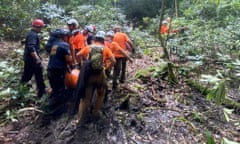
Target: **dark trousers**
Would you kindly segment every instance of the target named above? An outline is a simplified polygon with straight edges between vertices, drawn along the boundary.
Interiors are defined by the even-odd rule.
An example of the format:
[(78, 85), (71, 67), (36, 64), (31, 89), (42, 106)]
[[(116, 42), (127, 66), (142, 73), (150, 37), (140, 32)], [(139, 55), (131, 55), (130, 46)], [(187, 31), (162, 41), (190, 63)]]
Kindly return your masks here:
[(22, 76), (21, 81), (22, 84), (26, 83), (31, 80), (31, 79), (34, 74), (36, 80), (38, 91), (37, 97), (38, 95), (38, 97), (42, 97), (43, 93), (44, 95), (45, 90), (45, 86), (43, 78), (43, 69), (41, 65), (42, 64), (37, 64), (33, 62), (26, 62), (25, 60), (24, 65), (24, 71)]
[(125, 80), (126, 67), (127, 63), (127, 59), (126, 58), (122, 58), (122, 67), (121, 71), (120, 82), (124, 82)]
[(111, 74), (112, 68), (110, 66), (109, 68), (105, 69), (105, 73), (107, 78), (110, 79), (111, 78)]
[(48, 77), (50, 85), (52, 89), (52, 92), (55, 92), (59, 90), (60, 89), (64, 89), (65, 87), (65, 69), (51, 68), (52, 69), (48, 69)]
[(46, 112), (50, 115), (54, 117), (56, 116), (60, 116), (63, 112), (67, 110), (67, 109), (66, 105), (68, 101), (68, 97), (71, 97), (67, 95), (67, 91), (65, 88), (65, 69), (51, 68), (49, 69), (48, 70), (48, 77), (50, 85), (52, 89), (51, 95), (50, 96), (48, 100), (48, 103), (45, 109)]
[(125, 80), (126, 67), (127, 59), (125, 58), (116, 58), (116, 64), (114, 65), (113, 78), (113, 88), (116, 88), (117, 86), (117, 80), (119, 77), (120, 75), (120, 82), (124, 82)]

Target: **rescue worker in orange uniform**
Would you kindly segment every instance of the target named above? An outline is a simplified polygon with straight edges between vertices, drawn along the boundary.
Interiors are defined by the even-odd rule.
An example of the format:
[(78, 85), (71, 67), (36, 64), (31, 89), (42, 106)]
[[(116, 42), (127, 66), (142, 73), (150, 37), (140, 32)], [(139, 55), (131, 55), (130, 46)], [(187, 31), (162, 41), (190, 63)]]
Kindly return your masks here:
[(160, 30), (160, 33), (162, 34), (166, 34), (170, 31), (169, 30), (168, 24), (166, 20), (165, 19), (162, 23)]
[(184, 28), (176, 29), (171, 29), (170, 31), (169, 27), (170, 28), (171, 19), (169, 16), (166, 20), (162, 21), (162, 24), (160, 29), (160, 33), (163, 34), (168, 34), (168, 33), (172, 35), (173, 34), (179, 33), (180, 30)]
[(118, 43), (114, 41), (113, 40), (114, 36), (114, 32), (112, 31), (108, 31), (110, 32), (107, 32), (105, 39), (107, 41), (110, 43), (108, 47), (110, 48), (116, 59), (116, 64), (114, 65), (113, 78), (113, 89), (116, 89), (117, 85), (117, 80), (120, 73), (121, 63), (122, 61), (121, 60), (126, 58), (128, 60), (131, 62), (133, 62), (133, 60), (129, 55), (127, 51), (120, 47)]
[(109, 48), (104, 46), (104, 42), (105, 32), (101, 31), (100, 31), (96, 33), (95, 41), (93, 44), (86, 47), (80, 51), (77, 55), (78, 56), (83, 60), (85, 60), (81, 69), (80, 77), (80, 81), (84, 83), (81, 85), (83, 89), (80, 88), (80, 92), (79, 93), (80, 97), (80, 101), (77, 119), (77, 122), (80, 122), (87, 111), (88, 107), (90, 103), (93, 92), (93, 91), (96, 87), (96, 100), (94, 104), (92, 112), (95, 117), (100, 117), (102, 114), (101, 108), (102, 108), (103, 103), (107, 86), (107, 83), (103, 64), (99, 69), (95, 69), (93, 63), (94, 62), (90, 60), (97, 55), (93, 55), (93, 51), (101, 49), (100, 53), (102, 56), (100, 61), (98, 62), (103, 63), (108, 59), (114, 64), (116, 61), (113, 54)]
[[(113, 28), (115, 34), (114, 35), (113, 41), (117, 43), (118, 43), (118, 44), (123, 50), (127, 51), (134, 52), (133, 45), (130, 39), (126, 33), (121, 32), (121, 27), (118, 25), (114, 26), (114, 30)], [(126, 68), (127, 62), (127, 58), (125, 57), (121, 57), (123, 58), (118, 58), (119, 68), (121, 73), (120, 74), (120, 83), (124, 83), (125, 79)], [(116, 89), (117, 84), (113, 84), (113, 89)], [(116, 76), (112, 76), (114, 77), (118, 77), (118, 75), (114, 75)]]
[(80, 51), (80, 50), (86, 46), (86, 38), (81, 32), (79, 28), (79, 25), (77, 20), (75, 19), (71, 19), (67, 21), (67, 24), (69, 29), (72, 34), (72, 35), (69, 40), (70, 45), (71, 49), (72, 56), (74, 61), (75, 64), (76, 62), (76, 53)]

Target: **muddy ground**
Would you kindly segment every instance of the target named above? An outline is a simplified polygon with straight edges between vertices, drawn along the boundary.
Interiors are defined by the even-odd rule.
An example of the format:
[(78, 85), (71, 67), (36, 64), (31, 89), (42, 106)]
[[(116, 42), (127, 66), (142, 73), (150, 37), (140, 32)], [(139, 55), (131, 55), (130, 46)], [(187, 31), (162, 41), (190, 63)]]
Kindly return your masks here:
[[(145, 78), (134, 78), (135, 73), (140, 69), (148, 67), (155, 64), (155, 60), (146, 56), (140, 58), (136, 58), (134, 63), (128, 65), (128, 79), (124, 84), (120, 85), (118, 92), (109, 92), (108, 99), (103, 108), (103, 117), (100, 119), (94, 119), (90, 113), (88, 113), (84, 123), (81, 125), (76, 125), (73, 118), (66, 113), (57, 120), (53, 120), (47, 125), (41, 125), (41, 113), (29, 110), (21, 113), (17, 122), (10, 122), (5, 125), (1, 125), (0, 130), (0, 143), (7, 144), (71, 144), (169, 144), (200, 144), (208, 142), (204, 134), (209, 131), (214, 136), (216, 143), (220, 143), (221, 138), (225, 137), (231, 140), (240, 142), (240, 116), (237, 112), (230, 115), (230, 121), (227, 122), (224, 118), (223, 110), (223, 106), (217, 106), (212, 102), (207, 101), (202, 94), (187, 85), (184, 77), (178, 76), (179, 84), (173, 85), (168, 84), (167, 79)], [(239, 89), (229, 89), (228, 96), (239, 98)], [(5, 46), (0, 46), (6, 50), (1, 53), (1, 58), (8, 54), (9, 47)]]

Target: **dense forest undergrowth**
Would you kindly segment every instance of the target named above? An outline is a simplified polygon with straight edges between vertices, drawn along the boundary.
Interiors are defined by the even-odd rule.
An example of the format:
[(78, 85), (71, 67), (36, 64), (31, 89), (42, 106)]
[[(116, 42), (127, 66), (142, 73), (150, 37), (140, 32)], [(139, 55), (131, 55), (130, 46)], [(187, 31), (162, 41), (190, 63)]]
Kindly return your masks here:
[[(225, 0), (192, 1), (178, 0), (167, 1), (159, 0), (152, 0), (152, 5), (143, 0), (139, 0), (137, 5), (135, 0), (131, 0), (124, 6), (125, 0), (91, 1), (51, 1), (47, 2), (39, 0), (29, 3), (25, 1), (18, 2), (3, 0), (0, 4), (9, 6), (5, 8), (0, 7), (0, 18), (4, 20), (0, 22), (3, 27), (0, 32), (0, 143), (45, 143), (88, 143), (92, 144), (99, 143), (109, 144), (116, 143), (127, 143), (134, 144), (151, 143), (155, 144), (176, 143), (236, 144), (240, 142), (240, 47), (239, 22), (240, 2), (236, 0), (229, 1)], [(65, 25), (65, 20), (71, 17), (78, 19), (82, 28), (88, 24), (95, 24), (99, 30), (110, 30), (115, 23), (121, 24), (133, 41), (136, 48), (136, 52), (133, 63), (129, 63), (127, 70), (127, 82), (120, 85), (119, 90), (114, 93), (110, 91), (107, 101), (104, 106), (104, 116), (96, 121), (89, 113), (84, 124), (78, 127), (67, 112), (57, 120), (53, 120), (47, 125), (41, 125), (41, 110), (39, 106), (45, 99), (36, 99), (34, 80), (31, 81), (28, 87), (18, 87), (23, 67), (23, 62), (22, 58), (24, 45), (20, 42), (29, 26), (29, 22), (34, 17), (42, 18), (48, 23), (46, 28), (41, 35), (43, 41), (42, 49), (48, 36), (48, 31)], [(162, 18), (172, 17), (171, 28), (176, 29), (183, 27), (187, 29), (181, 34), (171, 34), (159, 37), (159, 27), (162, 4), (166, 8)], [(44, 59), (44, 69), (45, 83), (48, 84), (46, 69), (48, 58), (43, 48), (41, 53)], [(9, 15), (9, 11), (13, 8), (19, 12)], [(169, 59), (164, 56), (164, 51), (169, 52)], [(176, 77), (176, 81), (172, 81), (172, 77)], [(30, 12), (34, 8), (36, 13)]]

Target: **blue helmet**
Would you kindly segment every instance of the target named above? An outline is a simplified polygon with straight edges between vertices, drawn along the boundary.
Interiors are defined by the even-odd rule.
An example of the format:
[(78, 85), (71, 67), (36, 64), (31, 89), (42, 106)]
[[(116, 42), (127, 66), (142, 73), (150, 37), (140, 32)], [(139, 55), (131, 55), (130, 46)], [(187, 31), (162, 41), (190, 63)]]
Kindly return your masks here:
[(70, 31), (67, 29), (62, 29), (64, 28), (60, 29), (56, 29), (51, 32), (51, 36), (58, 38), (63, 38), (65, 36), (69, 36), (70, 35)]

